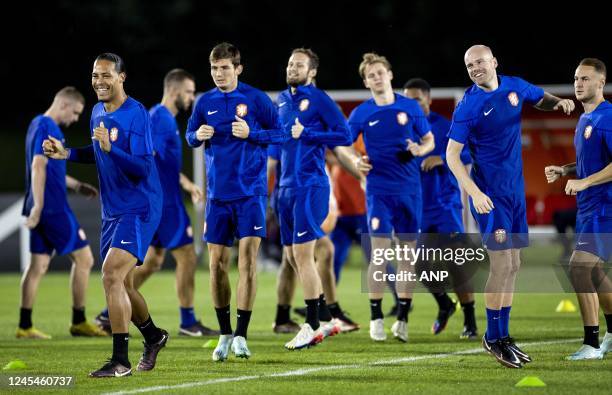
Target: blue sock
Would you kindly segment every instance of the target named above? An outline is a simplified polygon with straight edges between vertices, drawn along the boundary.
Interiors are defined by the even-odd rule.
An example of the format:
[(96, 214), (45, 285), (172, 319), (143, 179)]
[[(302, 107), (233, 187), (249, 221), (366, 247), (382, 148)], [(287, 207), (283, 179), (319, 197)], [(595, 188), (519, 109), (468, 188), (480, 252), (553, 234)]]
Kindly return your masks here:
[(487, 341), (493, 342), (500, 338), (500, 333), (499, 329), (500, 329), (499, 323), (500, 319), (500, 310), (493, 310), (486, 307), (487, 324), (486, 337)]
[(100, 315), (104, 317), (109, 318), (109, 315), (108, 308), (105, 308), (105, 309), (101, 311)]
[(504, 338), (509, 337), (509, 323), (511, 306), (506, 306), (508, 307), (502, 307), (501, 312), (500, 310), (499, 329), (499, 334), (500, 338)]
[(181, 307), (180, 310), (181, 323), (180, 326), (184, 328), (189, 327), (195, 324), (196, 320), (193, 307), (185, 308)]

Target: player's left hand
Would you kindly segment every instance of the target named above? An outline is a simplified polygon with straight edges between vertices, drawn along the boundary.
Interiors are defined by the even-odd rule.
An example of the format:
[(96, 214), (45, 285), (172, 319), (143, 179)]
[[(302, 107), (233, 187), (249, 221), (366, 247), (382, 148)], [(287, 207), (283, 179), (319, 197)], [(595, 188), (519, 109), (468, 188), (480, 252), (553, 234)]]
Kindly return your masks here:
[(443, 165), (444, 163), (440, 155), (431, 155), (424, 159), (422, 163), (421, 164), (421, 169), (426, 172), (427, 172), (431, 170), (435, 167)]
[(560, 110), (566, 114), (566, 115), (570, 115), (570, 114), (575, 108), (575, 103), (570, 99), (563, 99), (558, 102), (557, 103), (553, 108), (554, 111)]
[(30, 215), (27, 217), (25, 225), (30, 229), (34, 229), (37, 226), (40, 221), (42, 210), (43, 209), (38, 206), (34, 205), (30, 211)]
[(192, 184), (189, 191), (191, 196), (192, 204), (196, 204), (203, 201), (204, 199), (204, 193), (202, 189), (194, 183), (192, 183)]
[(373, 167), (369, 161), (369, 157), (365, 155), (364, 156), (360, 156), (356, 158), (355, 165), (360, 172), (361, 172), (363, 176), (367, 176), (370, 171), (371, 171)]
[(419, 157), (424, 155), (422, 146), (414, 142), (410, 139), (406, 140), (408, 144), (407, 149), (411, 152), (413, 156)]
[(98, 196), (98, 189), (91, 185), (91, 184), (80, 182), (77, 186), (76, 191), (74, 191), (84, 196), (89, 200), (94, 198)]
[(588, 183), (586, 179), (576, 179), (572, 180), (568, 180), (567, 185), (566, 183), (565, 191), (567, 195), (576, 195), (577, 193), (586, 189), (589, 187)]
[(545, 175), (548, 183), (552, 183), (554, 182), (562, 176), (564, 175), (563, 172), (563, 167), (561, 166), (551, 165), (545, 167)]
[(300, 123), (299, 119), (296, 116), (295, 122), (291, 129), (292, 136), (294, 139), (298, 139), (300, 137), (304, 130), (304, 126)]
[(98, 141), (101, 149), (105, 152), (110, 152), (111, 148), (109, 133), (108, 129), (105, 126), (103, 122), (100, 122), (99, 126), (93, 129), (93, 135), (92, 139)]
[(233, 136), (238, 138), (245, 139), (247, 138), (250, 132), (250, 130), (249, 126), (245, 120), (241, 118), (236, 115), (235, 117), (236, 121), (232, 122), (232, 134)]

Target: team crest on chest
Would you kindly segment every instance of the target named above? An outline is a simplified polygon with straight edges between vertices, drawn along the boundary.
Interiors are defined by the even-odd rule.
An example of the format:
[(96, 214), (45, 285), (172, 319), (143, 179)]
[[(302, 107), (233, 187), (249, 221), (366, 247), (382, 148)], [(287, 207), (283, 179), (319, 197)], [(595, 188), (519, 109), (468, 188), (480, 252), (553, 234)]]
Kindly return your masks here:
[(584, 137), (585, 139), (589, 139), (592, 133), (592, 129), (593, 129), (592, 125), (587, 125), (584, 131)]
[(308, 99), (302, 99), (299, 104), (299, 110), (303, 112), (307, 110), (309, 107), (309, 106), (310, 103)]
[(248, 112), (248, 108), (246, 104), (241, 103), (236, 106), (236, 114), (237, 116), (242, 118), (246, 116)]
[(118, 129), (116, 127), (112, 127), (110, 131), (110, 138), (111, 142), (115, 142), (117, 140), (118, 136)]
[(508, 95), (508, 99), (511, 105), (515, 107), (519, 104), (519, 99), (517, 94), (515, 93), (517, 92), (510, 92)]
[(494, 235), (495, 241), (500, 244), (505, 242), (507, 237), (505, 229), (497, 229), (496, 231), (495, 229)]
[(373, 217), (371, 220), (371, 226), (372, 230), (378, 230), (378, 229), (380, 225), (380, 221), (377, 217)]
[(397, 120), (398, 124), (402, 125), (406, 125), (408, 122), (408, 117), (406, 113), (404, 112), (401, 112), (397, 113)]

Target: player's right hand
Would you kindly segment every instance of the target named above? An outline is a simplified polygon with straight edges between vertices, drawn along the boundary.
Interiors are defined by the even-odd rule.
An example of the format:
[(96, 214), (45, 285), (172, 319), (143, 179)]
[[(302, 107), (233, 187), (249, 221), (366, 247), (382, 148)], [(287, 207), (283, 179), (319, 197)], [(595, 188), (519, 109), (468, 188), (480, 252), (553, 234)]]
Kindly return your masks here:
[(554, 165), (550, 165), (552, 166), (546, 166), (545, 168), (545, 172), (546, 178), (548, 183), (553, 183), (563, 175), (563, 167)]
[(64, 147), (61, 141), (49, 135), (48, 138), (44, 140), (42, 144), (43, 152), (47, 157), (54, 159), (66, 159), (68, 156), (68, 151)]
[(472, 196), (472, 202), (474, 207), (479, 214), (486, 214), (492, 211), (494, 207), (492, 200), (485, 194), (479, 191)]
[(355, 163), (357, 168), (363, 175), (367, 175), (373, 167), (369, 161), (369, 157), (364, 155), (357, 158), (356, 163)]
[(304, 127), (300, 122), (299, 120), (296, 116), (295, 121), (295, 122), (291, 129), (292, 137), (295, 139), (299, 139), (299, 138), (304, 130)]
[(566, 115), (570, 115), (571, 113), (575, 108), (575, 103), (570, 99), (561, 99), (552, 109), (556, 111), (559, 110), (566, 114)]
[(200, 127), (196, 132), (196, 136), (197, 140), (202, 141), (208, 140), (211, 139), (214, 133), (215, 132), (213, 127), (205, 124), (200, 126)]
[(40, 220), (42, 209), (37, 206), (33, 206), (31, 210), (29, 215), (26, 220), (26, 226), (30, 229), (34, 229), (38, 224)]

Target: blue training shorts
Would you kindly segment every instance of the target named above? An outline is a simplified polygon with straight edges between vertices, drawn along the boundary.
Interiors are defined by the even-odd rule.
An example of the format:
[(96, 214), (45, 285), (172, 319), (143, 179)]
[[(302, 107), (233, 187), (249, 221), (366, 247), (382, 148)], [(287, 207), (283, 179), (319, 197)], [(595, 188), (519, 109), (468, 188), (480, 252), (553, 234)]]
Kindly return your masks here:
[(586, 217), (578, 216), (576, 224), (576, 250), (588, 252), (599, 257), (606, 263), (612, 255), (612, 217), (605, 217), (594, 215)]
[(370, 235), (376, 237), (390, 237), (395, 233), (401, 240), (408, 241), (416, 240), (421, 227), (422, 213), (422, 199), (420, 194), (404, 194), (402, 195), (367, 195), (366, 199), (368, 226)]
[(278, 203), (277, 202), (279, 220), (281, 235), (281, 244), (286, 245), (301, 244), (324, 237), (325, 235), (321, 227), (329, 212), (330, 196), (330, 190), (329, 186), (311, 186), (309, 187), (283, 187), (279, 188)]
[(246, 237), (258, 237), (262, 238), (266, 237), (266, 196), (251, 196), (229, 201), (223, 201), (215, 199), (210, 199), (207, 201), (203, 236), (203, 240), (209, 243), (232, 246), (235, 238), (240, 239)]
[(479, 226), (483, 241), (484, 246), (488, 249), (493, 250), (502, 250), (523, 248), (529, 246), (527, 221), (526, 214), (526, 203), (524, 194), (510, 196), (490, 196), (494, 206), (493, 210), (486, 214), (478, 214), (474, 208), (471, 197), (469, 200), (471, 212)]
[(144, 261), (148, 248), (159, 225), (161, 213), (156, 213), (146, 218), (136, 214), (125, 214), (112, 219), (102, 220), (102, 229), (100, 249), (102, 263), (111, 247), (124, 250), (136, 257), (138, 266)]
[(87, 245), (88, 243), (85, 233), (79, 224), (74, 214), (70, 208), (66, 207), (64, 212), (53, 214), (42, 214), (39, 223), (35, 228), (30, 230), (30, 252), (34, 254), (43, 254), (52, 255), (53, 251), (60, 255), (66, 255)]
[(173, 249), (193, 243), (193, 231), (191, 226), (190, 219), (183, 204), (163, 207), (162, 214), (159, 226), (153, 237), (151, 246), (169, 249)]

